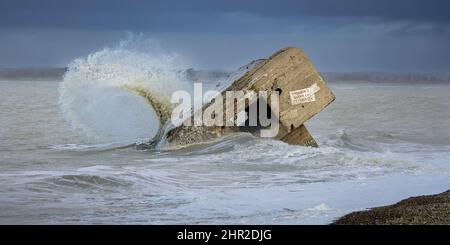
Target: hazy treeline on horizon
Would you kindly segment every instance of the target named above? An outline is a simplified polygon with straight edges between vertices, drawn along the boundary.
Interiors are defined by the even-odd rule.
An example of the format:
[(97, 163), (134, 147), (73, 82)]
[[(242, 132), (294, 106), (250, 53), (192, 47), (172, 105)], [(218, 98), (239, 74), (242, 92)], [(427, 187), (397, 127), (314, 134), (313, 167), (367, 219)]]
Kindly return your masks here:
[(0, 80), (19, 81), (61, 81), (63, 76), (67, 69), (68, 68), (62, 67), (24, 67), (22, 68), (0, 68)]
[[(381, 82), (404, 83), (450, 83), (450, 75), (426, 73), (398, 73), (376, 72), (321, 72), (321, 74), (327, 82)], [(0, 68), (0, 81), (62, 81), (64, 73), (67, 71), (68, 67), (24, 67), (22, 68)], [(222, 77), (230, 73), (229, 71), (219, 70), (197, 70), (192, 68), (187, 70), (189, 76), (194, 78), (197, 77)]]

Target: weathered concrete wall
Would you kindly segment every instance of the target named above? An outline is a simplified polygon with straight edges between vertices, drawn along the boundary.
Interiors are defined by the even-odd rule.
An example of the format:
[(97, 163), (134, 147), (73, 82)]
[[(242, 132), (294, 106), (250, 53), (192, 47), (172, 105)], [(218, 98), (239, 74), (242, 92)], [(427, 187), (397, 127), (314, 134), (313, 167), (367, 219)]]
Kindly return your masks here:
[[(278, 134), (275, 138), (291, 144), (311, 146), (317, 146), (317, 144), (306, 128), (303, 123), (322, 110), (333, 101), (335, 97), (306, 55), (301, 49), (295, 48), (285, 48), (277, 52), (257, 65), (229, 86), (222, 94), (224, 99), (226, 91), (240, 91), (240, 90), (257, 92), (262, 91), (272, 92), (277, 91), (279, 95), (279, 120), (280, 128)], [(198, 142), (212, 139), (227, 133), (241, 131), (242, 128), (234, 126), (232, 127), (218, 126), (210, 127), (181, 126), (170, 131), (167, 135), (167, 142), (174, 144), (185, 144)], [(224, 101), (223, 108), (235, 108), (234, 114), (226, 114), (224, 109), (223, 121), (235, 121), (237, 117), (237, 113), (248, 108), (248, 103), (238, 103), (235, 101)], [(194, 113), (201, 113), (213, 105), (211, 104), (204, 105), (202, 110)], [(249, 103), (254, 103), (257, 98), (252, 96)], [(270, 105), (270, 96), (267, 103)], [(237, 105), (242, 105), (238, 109)]]

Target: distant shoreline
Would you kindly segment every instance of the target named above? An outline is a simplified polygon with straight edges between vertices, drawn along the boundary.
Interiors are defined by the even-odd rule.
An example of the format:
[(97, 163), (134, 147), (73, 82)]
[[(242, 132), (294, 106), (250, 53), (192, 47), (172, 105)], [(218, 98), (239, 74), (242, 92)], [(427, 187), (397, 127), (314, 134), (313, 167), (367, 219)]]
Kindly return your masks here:
[(404, 84), (427, 83), (450, 84), (450, 75), (433, 74), (417, 73), (394, 73), (372, 72), (323, 72), (322, 75), (324, 79), (328, 82), (336, 83), (340, 82), (344, 82), (349, 83), (349, 82), (358, 83), (394, 83)]
[(23, 68), (0, 68), (0, 80), (15, 81), (61, 81), (65, 72), (68, 70), (64, 67), (25, 67)]
[[(421, 83), (440, 84), (450, 84), (450, 75), (422, 73), (396, 73), (374, 72), (322, 72), (321, 75), (327, 82), (334, 83), (386, 83), (409, 84)], [(64, 74), (68, 68), (66, 67), (24, 67), (22, 68), (0, 68), (0, 81), (62, 81)], [(206, 74), (211, 73), (210, 75), (220, 74), (222, 75), (230, 72), (225, 71), (211, 70), (212, 71), (188, 69), (191, 75), (202, 74), (203, 77)]]

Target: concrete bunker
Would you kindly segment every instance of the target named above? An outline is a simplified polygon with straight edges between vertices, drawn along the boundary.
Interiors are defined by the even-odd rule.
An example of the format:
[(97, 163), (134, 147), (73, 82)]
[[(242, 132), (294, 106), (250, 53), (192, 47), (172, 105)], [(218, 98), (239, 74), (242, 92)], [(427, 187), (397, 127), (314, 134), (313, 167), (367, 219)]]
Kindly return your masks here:
[[(227, 88), (222, 93), (223, 97), (229, 91), (252, 91), (259, 92), (264, 91), (269, 93), (276, 92), (279, 100), (278, 107), (278, 115), (279, 129), (277, 134), (273, 138), (290, 144), (308, 146), (318, 146), (317, 142), (313, 138), (304, 125), (305, 122), (318, 113), (336, 99), (334, 95), (307, 56), (301, 49), (291, 47), (282, 49), (272, 55), (266, 59), (260, 60), (258, 64), (248, 70), (243, 76), (236, 80)], [(254, 134), (265, 127), (259, 126), (253, 128), (249, 127), (245, 123), (241, 126), (213, 126), (209, 127), (199, 126), (186, 126), (182, 125), (172, 129), (167, 133), (166, 139), (171, 145), (196, 143), (213, 139), (224, 134), (243, 131)], [(233, 115), (223, 115), (224, 120), (235, 120), (239, 113), (249, 113), (250, 103), (243, 107), (236, 108)], [(235, 108), (234, 99), (232, 103), (225, 101), (222, 108)], [(202, 113), (212, 104), (205, 104), (200, 111), (193, 111), (193, 116), (197, 113)], [(274, 109), (269, 106), (268, 111)], [(260, 103), (258, 100), (253, 103)]]

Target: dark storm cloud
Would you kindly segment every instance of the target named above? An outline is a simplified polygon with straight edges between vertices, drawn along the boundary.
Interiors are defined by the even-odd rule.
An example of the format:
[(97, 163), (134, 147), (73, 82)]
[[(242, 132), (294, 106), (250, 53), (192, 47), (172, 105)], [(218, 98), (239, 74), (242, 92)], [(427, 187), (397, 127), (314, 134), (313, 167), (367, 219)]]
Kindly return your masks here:
[(252, 16), (283, 21), (287, 24), (294, 24), (300, 20), (307, 18), (373, 18), (388, 21), (414, 21), (440, 23), (446, 24), (450, 22), (450, 15), (448, 11), (450, 7), (450, 1), (442, 0), (326, 0), (319, 1), (309, 0), (257, 1), (228, 0), (224, 1), (200, 0), (194, 1), (185, 1), (163, 0), (159, 1), (117, 0), (90, 1), (86, 0), (77, 1), (43, 0), (39, 1), (31, 0), (24, 1), (10, 0), (1, 0), (0, 5), (0, 27), (7, 28), (33, 27), (62, 28), (100, 29), (158, 30), (171, 31), (188, 30), (216, 30), (216, 26), (228, 29), (235, 29), (246, 28), (235, 23), (223, 23), (222, 15), (237, 13), (242, 13), (237, 17), (242, 19), (244, 25), (247, 21), (246, 16)]
[(450, 1), (442, 0), (291, 0), (265, 1), (223, 0), (170, 0), (150, 1), (128, 0), (0, 0), (0, 67), (17, 66), (65, 65), (72, 60), (118, 42), (126, 36), (124, 31), (141, 32), (150, 38), (158, 40), (170, 49), (197, 60), (199, 67), (233, 69), (255, 58), (261, 58), (284, 46), (296, 46), (304, 48), (320, 70), (369, 70), (417, 72), (449, 72), (450, 48), (448, 44), (450, 39)]

